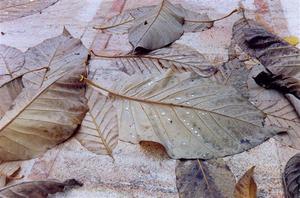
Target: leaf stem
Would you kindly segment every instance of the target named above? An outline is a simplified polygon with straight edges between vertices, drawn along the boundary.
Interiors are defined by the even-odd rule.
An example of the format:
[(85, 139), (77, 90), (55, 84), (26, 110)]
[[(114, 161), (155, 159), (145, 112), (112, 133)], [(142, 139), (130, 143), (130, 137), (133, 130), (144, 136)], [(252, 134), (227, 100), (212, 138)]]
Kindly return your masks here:
[(220, 18), (212, 20), (193, 20), (185, 19), (185, 22), (202, 23), (210, 23), (222, 20), (228, 17), (237, 12), (241, 12), (243, 10), (240, 8), (236, 8), (238, 9), (235, 9), (228, 14)]

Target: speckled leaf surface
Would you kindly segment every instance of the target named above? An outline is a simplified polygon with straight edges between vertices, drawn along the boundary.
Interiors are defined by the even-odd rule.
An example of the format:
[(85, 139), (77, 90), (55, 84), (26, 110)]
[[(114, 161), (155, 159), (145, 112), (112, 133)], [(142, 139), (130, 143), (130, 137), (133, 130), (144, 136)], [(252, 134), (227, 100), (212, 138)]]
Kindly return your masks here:
[(118, 115), (120, 130), (120, 139), (126, 141), (137, 143), (144, 140), (157, 142), (163, 145), (171, 158), (200, 158), (207, 159), (229, 155), (241, 152), (257, 145), (277, 133), (275, 129), (263, 127), (263, 123), (264, 115), (252, 105), (233, 88), (215, 83), (207, 78), (202, 78), (195, 74), (191, 73), (174, 74), (171, 70), (164, 74), (145, 78), (133, 76), (116, 88), (118, 94), (127, 96), (127, 98), (119, 97)]

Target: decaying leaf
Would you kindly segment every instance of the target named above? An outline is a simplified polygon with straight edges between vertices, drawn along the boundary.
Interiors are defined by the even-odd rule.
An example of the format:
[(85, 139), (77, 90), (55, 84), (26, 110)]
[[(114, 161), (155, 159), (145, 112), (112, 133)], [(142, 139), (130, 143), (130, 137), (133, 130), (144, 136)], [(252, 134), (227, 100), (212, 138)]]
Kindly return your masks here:
[(240, 178), (235, 187), (234, 196), (236, 198), (256, 198), (257, 188), (256, 184), (253, 177), (255, 167), (254, 166), (251, 168)]
[(20, 0), (16, 1), (1, 1), (0, 4), (0, 11), (1, 9), (0, 16), (0, 22), (8, 21), (23, 17), (37, 13), (41, 12), (44, 9), (58, 2), (58, 0)]
[(88, 104), (89, 110), (86, 115), (84, 119), (78, 132), (75, 137), (82, 145), (90, 151), (97, 154), (108, 155), (112, 156), (112, 151), (116, 146), (118, 142), (118, 136), (117, 113), (113, 106), (112, 101), (94, 89), (90, 88), (86, 91), (86, 96), (88, 100)]
[(98, 57), (112, 59), (116, 62), (115, 63), (119, 69), (130, 75), (137, 74), (145, 74), (162, 73), (171, 68), (173, 70), (177, 72), (182, 72), (191, 71), (195, 72), (200, 75), (205, 77), (213, 75), (217, 69), (206, 61), (205, 57), (197, 51), (187, 46), (178, 44), (174, 44), (169, 47), (166, 47), (152, 51), (148, 53), (139, 55), (130, 54), (124, 55), (108, 55), (102, 54), (95, 55)]
[(142, 141), (151, 141), (160, 143), (165, 147), (169, 155), (173, 158), (200, 158), (207, 159), (229, 155), (241, 152), (251, 148), (261, 143), (278, 132), (278, 131), (270, 127), (268, 128), (263, 127), (263, 123), (264, 115), (253, 106), (233, 88), (229, 86), (220, 85), (207, 78), (201, 78), (197, 74), (188, 72), (179, 74), (169, 71), (164, 74), (147, 77), (137, 76), (132, 76), (122, 83), (119, 83), (114, 92), (108, 91), (113, 96), (117, 97), (117, 103), (119, 126), (119, 138), (124, 141), (135, 143)]
[(249, 91), (249, 100), (259, 109), (263, 111), (266, 115), (266, 120), (265, 122), (266, 126), (274, 126), (279, 127), (285, 129), (288, 133), (292, 142), (293, 147), (299, 148), (300, 136), (300, 119), (295, 109), (284, 95), (277, 91), (276, 90), (266, 89), (260, 86), (255, 82), (253, 78), (263, 71), (264, 71), (264, 67), (261, 65), (254, 66), (249, 75), (248, 85)]
[(7, 198), (15, 198), (19, 197), (30, 198), (44, 198), (48, 197), (48, 195), (57, 193), (58, 192), (62, 192), (66, 190), (68, 188), (73, 188), (77, 186), (82, 186), (83, 184), (79, 182), (74, 179), (70, 179), (63, 182), (60, 182), (56, 180), (35, 181), (25, 182), (13, 185), (0, 189), (0, 197)]
[(0, 86), (9, 80), (10, 80), (15, 77), (16, 77), (16, 72), (18, 72), (23, 66), (25, 62), (25, 58), (24, 53), (19, 50), (15, 48), (0, 44)]
[(259, 25), (255, 22), (251, 20), (241, 19), (235, 23), (233, 27), (233, 37), (239, 46), (246, 52), (251, 56), (257, 58), (272, 74), (277, 75), (292, 76), (299, 79), (300, 69), (300, 50), (286, 42), (277, 36), (271, 33), (266, 31), (263, 27)]
[(24, 67), (29, 68), (30, 66), (43, 65), (45, 69), (29, 73), (23, 76), (25, 87), (15, 100), (14, 105), (9, 111), (7, 111), (0, 121), (0, 160), (6, 161), (13, 160), (20, 160), (32, 158), (70, 137), (81, 122), (87, 110), (85, 95), (85, 84), (80, 81), (80, 75), (86, 75), (85, 62), (88, 51), (83, 45), (80, 40), (74, 38), (65, 30), (62, 35), (45, 41), (35, 47), (29, 49), (26, 53), (26, 59)]
[(179, 196), (183, 198), (193, 198), (197, 197), (214, 198), (228, 198), (233, 197), (234, 186), (235, 184), (235, 179), (233, 175), (228, 167), (223, 160), (219, 159), (217, 160), (202, 161), (198, 160), (183, 160), (177, 161), (176, 172), (176, 184), (179, 192)]
[(20, 170), (20, 162), (8, 162), (4, 163), (1, 163), (0, 166), (0, 188), (4, 187), (6, 184), (7, 183), (7, 179), (13, 179), (15, 174)]
[(289, 198), (295, 198), (300, 197), (300, 157), (300, 153), (299, 153), (295, 155), (287, 162), (284, 172), (283, 177), (283, 181), (285, 192), (286, 197)]
[(135, 20), (134, 23), (129, 30), (129, 42), (133, 45), (134, 51), (147, 50), (154, 50), (165, 46), (170, 44), (176, 40), (180, 38), (183, 33), (183, 27), (184, 19), (182, 15), (181, 10), (172, 4), (167, 0), (163, 0), (160, 4), (143, 17)]
[[(137, 19), (144, 17), (150, 12), (154, 10), (156, 6), (144, 6), (146, 7), (141, 7), (133, 9), (127, 10), (122, 13), (112, 17), (104, 22), (104, 24), (94, 27), (97, 29), (106, 30), (113, 33), (127, 33), (130, 28), (134, 23)], [(211, 21), (206, 13), (199, 13), (183, 8), (180, 4), (176, 4), (174, 5), (180, 9), (185, 20), (184, 22), (183, 29), (184, 27), (184, 32), (193, 32), (202, 31), (209, 28), (213, 26), (213, 21)]]
[(281, 75), (274, 75), (274, 74), (263, 71), (256, 76), (254, 78), (255, 82), (259, 85), (267, 89), (274, 89), (284, 94), (291, 94), (300, 99), (300, 81), (294, 77)]

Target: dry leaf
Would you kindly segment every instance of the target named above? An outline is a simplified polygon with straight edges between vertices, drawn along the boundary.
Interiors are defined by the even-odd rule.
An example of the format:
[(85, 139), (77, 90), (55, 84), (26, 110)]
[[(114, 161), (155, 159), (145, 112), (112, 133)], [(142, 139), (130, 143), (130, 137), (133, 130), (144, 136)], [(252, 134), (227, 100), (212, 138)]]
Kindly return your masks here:
[(129, 42), (133, 45), (134, 51), (147, 50), (154, 50), (165, 46), (170, 44), (176, 40), (180, 38), (183, 33), (183, 27), (184, 19), (181, 10), (172, 4), (167, 0), (162, 0), (162, 2), (145, 16), (137, 19), (129, 30)]
[(179, 192), (179, 196), (183, 198), (193, 198), (197, 197), (214, 198), (228, 198), (233, 197), (234, 186), (235, 184), (235, 179), (233, 175), (228, 167), (222, 159), (216, 160), (203, 161), (197, 160), (185, 160), (177, 161), (176, 172), (176, 184)]
[(81, 122), (87, 110), (85, 95), (85, 84), (80, 81), (80, 75), (86, 75), (85, 62), (88, 52), (79, 39), (74, 39), (66, 30), (62, 35), (45, 41), (35, 47), (29, 49), (26, 53), (26, 57), (25, 68), (34, 67), (37, 65), (43, 65), (46, 69), (29, 73), (23, 77), (25, 87), (14, 101), (15, 105), (4, 115), (0, 121), (0, 160), (6, 161), (13, 160), (20, 160), (32, 158), (70, 137)]
[(256, 107), (264, 112), (267, 116), (265, 122), (266, 126), (274, 126), (279, 127), (285, 129), (288, 133), (292, 142), (293, 147), (299, 148), (300, 136), (300, 119), (297, 113), (294, 108), (286, 98), (280, 93), (275, 90), (271, 90), (265, 89), (256, 84), (256, 83), (252, 77), (257, 76), (258, 72), (259, 73), (265, 70), (262, 65), (254, 66), (249, 75), (248, 85), (250, 98), (249, 99)]
[(247, 82), (250, 71), (247, 69), (245, 63), (236, 58), (235, 58), (223, 64), (218, 67), (218, 72), (210, 78), (220, 84), (232, 86), (242, 94), (245, 98), (249, 98), (249, 96)]
[(6, 185), (7, 179), (12, 179), (16, 173), (20, 170), (20, 162), (8, 162), (6, 163), (1, 163), (0, 166), (0, 188), (4, 187)]
[(68, 188), (73, 188), (77, 186), (82, 186), (83, 184), (79, 182), (74, 179), (70, 179), (63, 182), (60, 182), (55, 180), (35, 181), (25, 182), (13, 185), (0, 189), (0, 197), (7, 198), (17, 198), (21, 197), (28, 198), (47, 198), (49, 194), (54, 194), (58, 192), (62, 192), (66, 190)]
[(187, 46), (179, 44), (174, 44), (169, 47), (166, 47), (152, 51), (146, 54), (138, 55), (131, 54), (123, 55), (109, 55), (101, 54), (95, 55), (102, 58), (114, 59), (116, 64), (119, 69), (130, 75), (135, 74), (143, 74), (162, 73), (166, 70), (170, 68), (177, 72), (182, 72), (191, 71), (195, 72), (200, 75), (205, 77), (210, 76), (215, 73), (217, 69), (206, 61), (205, 57), (197, 51)]
[[(105, 21), (102, 25), (94, 27), (97, 29), (106, 30), (113, 33), (127, 33), (131, 26), (134, 24), (135, 20), (145, 17), (148, 13), (153, 11), (154, 10), (156, 6), (144, 6), (146, 7), (141, 7), (133, 9), (127, 10), (122, 13), (112, 17)], [(206, 13), (198, 13), (184, 8), (179, 4), (175, 4), (175, 6), (179, 8), (181, 11), (184, 18), (192, 21), (185, 21), (183, 26), (184, 30), (184, 32), (193, 32), (202, 31), (212, 27), (213, 26), (213, 22), (211, 21)], [(196, 22), (191, 22), (193, 21), (198, 21)]]
[(254, 166), (248, 170), (240, 179), (236, 185), (235, 187), (234, 196), (236, 198), (256, 198), (257, 188), (256, 184), (253, 178), (254, 170), (255, 167)]
[(0, 119), (2, 118), (6, 111), (8, 111), (12, 106), (16, 97), (20, 94), (23, 88), (22, 78), (20, 77), (17, 78), (12, 80), (2, 85), (0, 85), (0, 94), (1, 98), (0, 107)]
[(283, 176), (283, 180), (286, 198), (295, 198), (300, 197), (300, 182), (299, 184), (300, 178), (300, 153), (299, 153), (295, 155), (287, 162)]
[(300, 50), (297, 48), (290, 45), (286, 42), (277, 36), (271, 33), (266, 31), (263, 27), (259, 25), (254, 21), (245, 19), (241, 19), (234, 24), (233, 29), (233, 37), (239, 46), (246, 52), (251, 56), (257, 58), (272, 74), (277, 75), (292, 76), (298, 78), (300, 77)]
[(278, 132), (277, 130), (263, 127), (263, 123), (264, 115), (253, 106), (233, 88), (229, 86), (220, 85), (206, 78), (202, 78), (194, 73), (185, 73), (177, 74), (170, 71), (162, 75), (155, 75), (148, 77), (136, 76), (132, 76), (115, 88), (115, 92), (110, 94), (116, 97), (118, 102), (119, 138), (124, 141), (135, 143), (142, 141), (151, 141), (160, 143), (165, 147), (169, 155), (173, 158), (202, 158), (207, 159), (229, 155), (241, 152), (249, 149), (261, 143)]
[(55, 4), (59, 0), (20, 0), (16, 1), (1, 1), (0, 4), (0, 11), (1, 9), (0, 16), (0, 22), (8, 21), (23, 17), (37, 13), (38, 13), (50, 6)]
[(9, 46), (4, 45), (0, 45), (0, 86), (2, 85), (13, 78), (17, 76), (16, 73), (20, 70), (21, 70), (24, 64), (25, 60), (25, 58), (24, 53), (17, 49)]
[(88, 100), (88, 104), (89, 110), (86, 115), (84, 119), (78, 132), (75, 137), (82, 145), (90, 151), (97, 154), (108, 155), (112, 156), (113, 149), (117, 146), (118, 140), (118, 135), (117, 114), (115, 109), (112, 105), (112, 102), (106, 97), (94, 89), (90, 88), (86, 91), (86, 96)]

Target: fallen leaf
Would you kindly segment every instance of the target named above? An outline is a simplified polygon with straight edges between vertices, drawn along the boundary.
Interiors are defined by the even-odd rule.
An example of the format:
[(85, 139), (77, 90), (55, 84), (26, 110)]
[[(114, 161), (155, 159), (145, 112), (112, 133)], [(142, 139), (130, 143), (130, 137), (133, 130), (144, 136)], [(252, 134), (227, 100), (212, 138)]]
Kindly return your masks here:
[(23, 17), (37, 13), (38, 13), (50, 6), (55, 4), (59, 0), (20, 0), (16, 1), (1, 1), (0, 4), (0, 11), (1, 9), (0, 18), (0, 22), (9, 21)]
[(291, 76), (299, 78), (300, 72), (300, 50), (286, 42), (277, 36), (267, 31), (261, 26), (254, 21), (245, 19), (241, 19), (234, 24), (233, 29), (233, 38), (241, 48), (251, 56), (257, 58), (272, 74), (277, 75)]
[[(143, 141), (152, 141), (162, 144), (166, 149), (169, 156), (176, 159), (181, 158), (200, 158), (207, 159), (235, 154), (251, 148), (261, 143), (278, 132), (277, 130), (263, 127), (263, 123), (264, 115), (253, 106), (233, 88), (229, 86), (220, 85), (206, 78), (201, 78), (197, 74), (188, 72), (179, 74), (175, 74), (171, 71), (161, 75), (153, 75), (148, 77), (142, 76), (132, 76), (121, 83), (114, 89), (116, 91), (105, 90), (117, 99), (117, 105), (119, 125), (119, 136), (120, 140), (136, 143)], [(87, 80), (87, 82), (99, 88), (99, 86)]]
[(3, 45), (1, 43), (0, 48), (0, 86), (9, 80), (17, 76), (16, 73), (17, 72), (22, 68), (25, 62), (25, 58), (24, 53), (17, 49), (9, 46)]
[(299, 40), (298, 37), (294, 36), (288, 36), (286, 37), (282, 38), (291, 45), (294, 46), (295, 46), (299, 44)]
[(218, 198), (233, 197), (234, 186), (235, 184), (235, 179), (232, 173), (228, 167), (222, 159), (216, 160), (203, 161), (197, 160), (183, 160), (177, 161), (176, 172), (176, 184), (179, 192), (179, 196), (183, 198), (193, 198), (197, 197)]
[(6, 185), (7, 181), (7, 179), (13, 179), (14, 175), (20, 170), (20, 162), (8, 162), (4, 163), (1, 163), (0, 166), (0, 188), (4, 187)]
[(0, 94), (1, 98), (0, 107), (0, 119), (2, 118), (6, 111), (8, 111), (12, 106), (16, 98), (21, 92), (23, 88), (22, 78), (20, 77), (17, 78), (7, 82), (2, 85), (0, 85)]
[(256, 184), (253, 177), (255, 167), (254, 166), (251, 168), (240, 178), (235, 187), (234, 196), (236, 198), (256, 198), (257, 188)]
[(254, 78), (255, 82), (259, 85), (267, 89), (274, 89), (284, 94), (291, 94), (300, 99), (300, 81), (297, 79), (290, 76), (278, 75), (274, 75), (274, 74), (263, 71), (256, 76)]
[(283, 182), (284, 186), (285, 194), (287, 198), (293, 198), (300, 197), (300, 182), (299, 184), (300, 178), (300, 153), (299, 153), (295, 155), (287, 162), (284, 172), (283, 177)]
[(248, 77), (250, 72), (251, 71), (246, 68), (246, 64), (242, 61), (237, 58), (232, 59), (228, 61), (229, 62), (224, 63), (218, 67), (217, 73), (210, 78), (220, 84), (232, 86), (242, 94), (245, 98), (249, 98), (249, 93), (247, 83)]
[(181, 72), (192, 71), (204, 77), (211, 76), (218, 70), (213, 66), (207, 62), (204, 56), (194, 49), (184, 45), (174, 44), (169, 47), (165, 47), (160, 49), (155, 50), (145, 54), (137, 55), (133, 54), (117, 55), (96, 54), (96, 57), (111, 59), (115, 61), (115, 65), (121, 70), (130, 75), (137, 74), (144, 74), (161, 73), (165, 72), (169, 68), (177, 72)]
[(25, 68), (36, 67), (36, 65), (43, 65), (45, 69), (29, 73), (24, 75), (23, 79), (25, 87), (15, 100), (14, 105), (9, 111), (7, 111), (0, 121), (0, 160), (4, 161), (29, 159), (38, 155), (70, 137), (80, 124), (87, 110), (85, 95), (85, 84), (80, 81), (80, 75), (85, 75), (86, 71), (85, 66), (85, 61), (89, 52), (83, 45), (80, 40), (73, 38), (65, 29), (63, 34), (57, 37), (46, 40), (35, 47), (29, 49), (26, 54)]
[[(96, 26), (93, 28), (108, 31), (114, 33), (128, 33), (128, 31), (135, 21), (148, 15), (148, 13), (153, 11), (156, 7), (157, 6), (144, 6), (146, 7), (141, 7), (133, 9), (126, 10), (122, 13), (114, 16), (106, 20), (103, 24), (99, 26)], [(176, 7), (181, 10), (182, 14), (187, 21), (185, 19), (183, 27), (185, 33), (186, 32), (196, 32), (205, 30), (211, 28), (213, 25), (213, 21), (210, 21), (210, 19), (206, 13), (199, 13), (186, 9), (179, 4), (175, 4)]]
[(35, 181), (25, 182), (13, 185), (0, 189), (0, 197), (8, 197), (13, 198), (18, 197), (31, 198), (35, 197), (36, 198), (44, 198), (48, 197), (48, 195), (57, 193), (58, 192), (62, 192), (66, 190), (68, 188), (73, 188), (77, 186), (82, 186), (83, 184), (79, 182), (74, 179), (70, 179), (63, 182), (60, 182), (55, 180)]
[(255, 82), (253, 78), (263, 71), (264, 71), (264, 67), (261, 65), (255, 65), (252, 69), (249, 75), (249, 78), (247, 82), (249, 90), (249, 99), (251, 103), (255, 105), (258, 109), (262, 110), (266, 115), (265, 122), (266, 126), (274, 126), (279, 127), (285, 129), (290, 137), (290, 141), (292, 142), (292, 146), (296, 148), (300, 148), (299, 146), (300, 138), (300, 119), (297, 113), (294, 108), (289, 101), (284, 95), (279, 92), (275, 90), (266, 89), (260, 86)]
[(76, 134), (75, 138), (88, 150), (96, 154), (109, 155), (113, 158), (112, 153), (113, 149), (117, 146), (118, 140), (118, 130), (117, 114), (116, 110), (113, 106), (112, 102), (98, 91), (89, 87), (86, 93), (86, 97), (88, 100), (88, 104), (89, 110), (86, 115), (77, 134)]
[(129, 30), (129, 42), (133, 45), (134, 51), (147, 50), (154, 50), (165, 46), (170, 44), (176, 40), (180, 38), (183, 33), (183, 27), (184, 19), (181, 10), (172, 4), (167, 0), (162, 0), (162, 2), (145, 16), (134, 21), (134, 23)]

